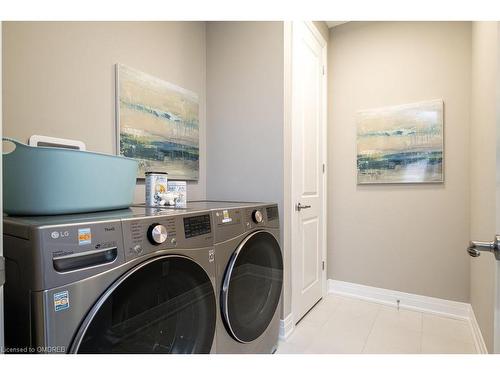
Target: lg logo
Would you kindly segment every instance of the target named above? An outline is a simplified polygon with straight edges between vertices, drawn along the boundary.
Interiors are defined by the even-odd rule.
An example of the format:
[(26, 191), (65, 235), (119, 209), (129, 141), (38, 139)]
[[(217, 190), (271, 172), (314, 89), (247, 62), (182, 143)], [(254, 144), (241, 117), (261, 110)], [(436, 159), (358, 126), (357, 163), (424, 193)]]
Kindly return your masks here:
[(54, 231), (51, 233), (51, 237), (54, 239), (57, 239), (61, 237), (67, 237), (69, 236), (69, 232), (67, 231), (60, 232), (56, 231)]

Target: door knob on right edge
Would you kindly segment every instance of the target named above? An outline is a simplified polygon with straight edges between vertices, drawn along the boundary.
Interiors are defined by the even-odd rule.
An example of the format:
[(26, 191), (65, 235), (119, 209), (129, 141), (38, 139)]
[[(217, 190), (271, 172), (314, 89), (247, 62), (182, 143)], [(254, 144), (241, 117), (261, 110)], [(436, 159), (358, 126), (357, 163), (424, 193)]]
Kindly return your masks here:
[(500, 261), (500, 235), (496, 235), (495, 240), (491, 242), (479, 241), (471, 241), (467, 249), (468, 254), (472, 257), (477, 257), (481, 255), (481, 251), (485, 251), (493, 253), (496, 259)]

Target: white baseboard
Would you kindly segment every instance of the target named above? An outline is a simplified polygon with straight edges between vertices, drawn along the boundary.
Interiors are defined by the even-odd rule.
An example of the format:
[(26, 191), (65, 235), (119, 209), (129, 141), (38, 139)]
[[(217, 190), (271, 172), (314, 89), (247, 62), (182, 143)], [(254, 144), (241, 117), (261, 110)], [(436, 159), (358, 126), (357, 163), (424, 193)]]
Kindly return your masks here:
[(398, 302), (400, 307), (410, 310), (434, 314), (456, 319), (468, 321), (471, 327), (476, 347), (478, 353), (486, 354), (487, 350), (478, 324), (471, 305), (467, 303), (460, 302), (413, 294), (380, 288), (329, 279), (328, 282), (328, 293), (346, 296), (360, 299), (391, 306), (397, 306)]
[(488, 351), (485, 343), (478, 323), (475, 316), (472, 306), (470, 304), (469, 315), (469, 320), (472, 330), (474, 340), (477, 351), (480, 354), (488, 354)]
[(289, 314), (289, 315), (285, 317), (285, 319), (280, 320), (279, 329), (279, 338), (282, 340), (286, 339), (293, 331), (294, 330), (293, 317), (292, 313)]
[(396, 306), (399, 299), (399, 306), (406, 309), (437, 314), (446, 316), (457, 319), (468, 320), (470, 315), (470, 304), (414, 294), (379, 288), (329, 279), (328, 282), (328, 291), (331, 293), (355, 297), (361, 299), (392, 306)]

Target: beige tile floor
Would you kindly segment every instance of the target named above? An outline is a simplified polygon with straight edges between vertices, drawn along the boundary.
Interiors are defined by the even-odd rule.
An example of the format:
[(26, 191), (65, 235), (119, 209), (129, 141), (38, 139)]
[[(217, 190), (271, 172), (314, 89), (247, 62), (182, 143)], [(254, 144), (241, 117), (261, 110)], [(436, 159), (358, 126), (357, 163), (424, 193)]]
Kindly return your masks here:
[(443, 317), (436, 315), (405, 310), (351, 298), (332, 295), (327, 295), (299, 322), (290, 336), (285, 340), (279, 342), (277, 354), (310, 354), (347, 353), (358, 354), (362, 353), (413, 354), (421, 353), (430, 354), (447, 354), (451, 353), (464, 354), (476, 353), (471, 328), (467, 321)]

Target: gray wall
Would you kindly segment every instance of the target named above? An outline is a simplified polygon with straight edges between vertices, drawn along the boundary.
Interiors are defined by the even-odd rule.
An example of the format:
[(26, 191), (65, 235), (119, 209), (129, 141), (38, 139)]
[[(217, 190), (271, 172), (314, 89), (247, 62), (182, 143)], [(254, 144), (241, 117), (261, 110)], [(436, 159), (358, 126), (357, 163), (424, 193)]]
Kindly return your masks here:
[[(115, 152), (114, 63), (123, 63), (198, 93), (200, 98), (200, 182), (188, 184), (188, 199), (220, 199), (276, 201), (283, 209), (283, 22), (5, 22), (3, 26), (3, 75), (4, 135), (26, 140), (32, 133), (84, 140), (89, 150), (111, 153)], [(209, 166), (206, 157), (206, 96), (210, 96)], [(144, 200), (143, 185), (139, 185), (136, 192), (136, 203)]]
[[(330, 31), (328, 66), (329, 81), (328, 186), (328, 278), (459, 301), (469, 301), (469, 275), (470, 261), (465, 251), (469, 238), (469, 116), (471, 61), (471, 24), (467, 22), (351, 22), (334, 28)], [(394, 185), (356, 186), (356, 130), (355, 115), (357, 110), (442, 98), (445, 104), (445, 183), (434, 185)]]
[[(207, 120), (209, 126), (207, 134), (207, 147), (210, 151), (207, 155), (207, 199), (266, 201), (273, 201), (279, 204), (281, 218), (283, 214), (283, 77), (284, 58), (283, 47), (283, 22), (208, 22), (207, 27)], [(285, 286), (285, 304), (289, 307), (289, 259), (285, 258), (286, 275)]]
[[(471, 239), (490, 241), (496, 232), (496, 220), (495, 199), (499, 205), (496, 195), (496, 165), (498, 110), (498, 69), (499, 36), (497, 22), (472, 22), (472, 57), (471, 124), (470, 140), (471, 144), (471, 162), (470, 167), (471, 199), (470, 213), (471, 215)], [(497, 263), (490, 254), (485, 254), (477, 258), (471, 258), (470, 300), (489, 352), (493, 352), (494, 323), (496, 272)]]
[[(25, 141), (31, 134), (38, 134), (83, 140), (89, 150), (110, 153), (115, 153), (115, 92), (114, 65), (121, 62), (197, 93), (200, 99), (200, 177), (198, 183), (189, 183), (187, 197), (191, 200), (205, 198), (206, 165), (205, 150), (205, 87), (206, 79), (205, 22), (3, 22), (3, 113), (4, 135)], [(139, 185), (136, 194), (135, 202), (144, 202), (144, 185)]]

